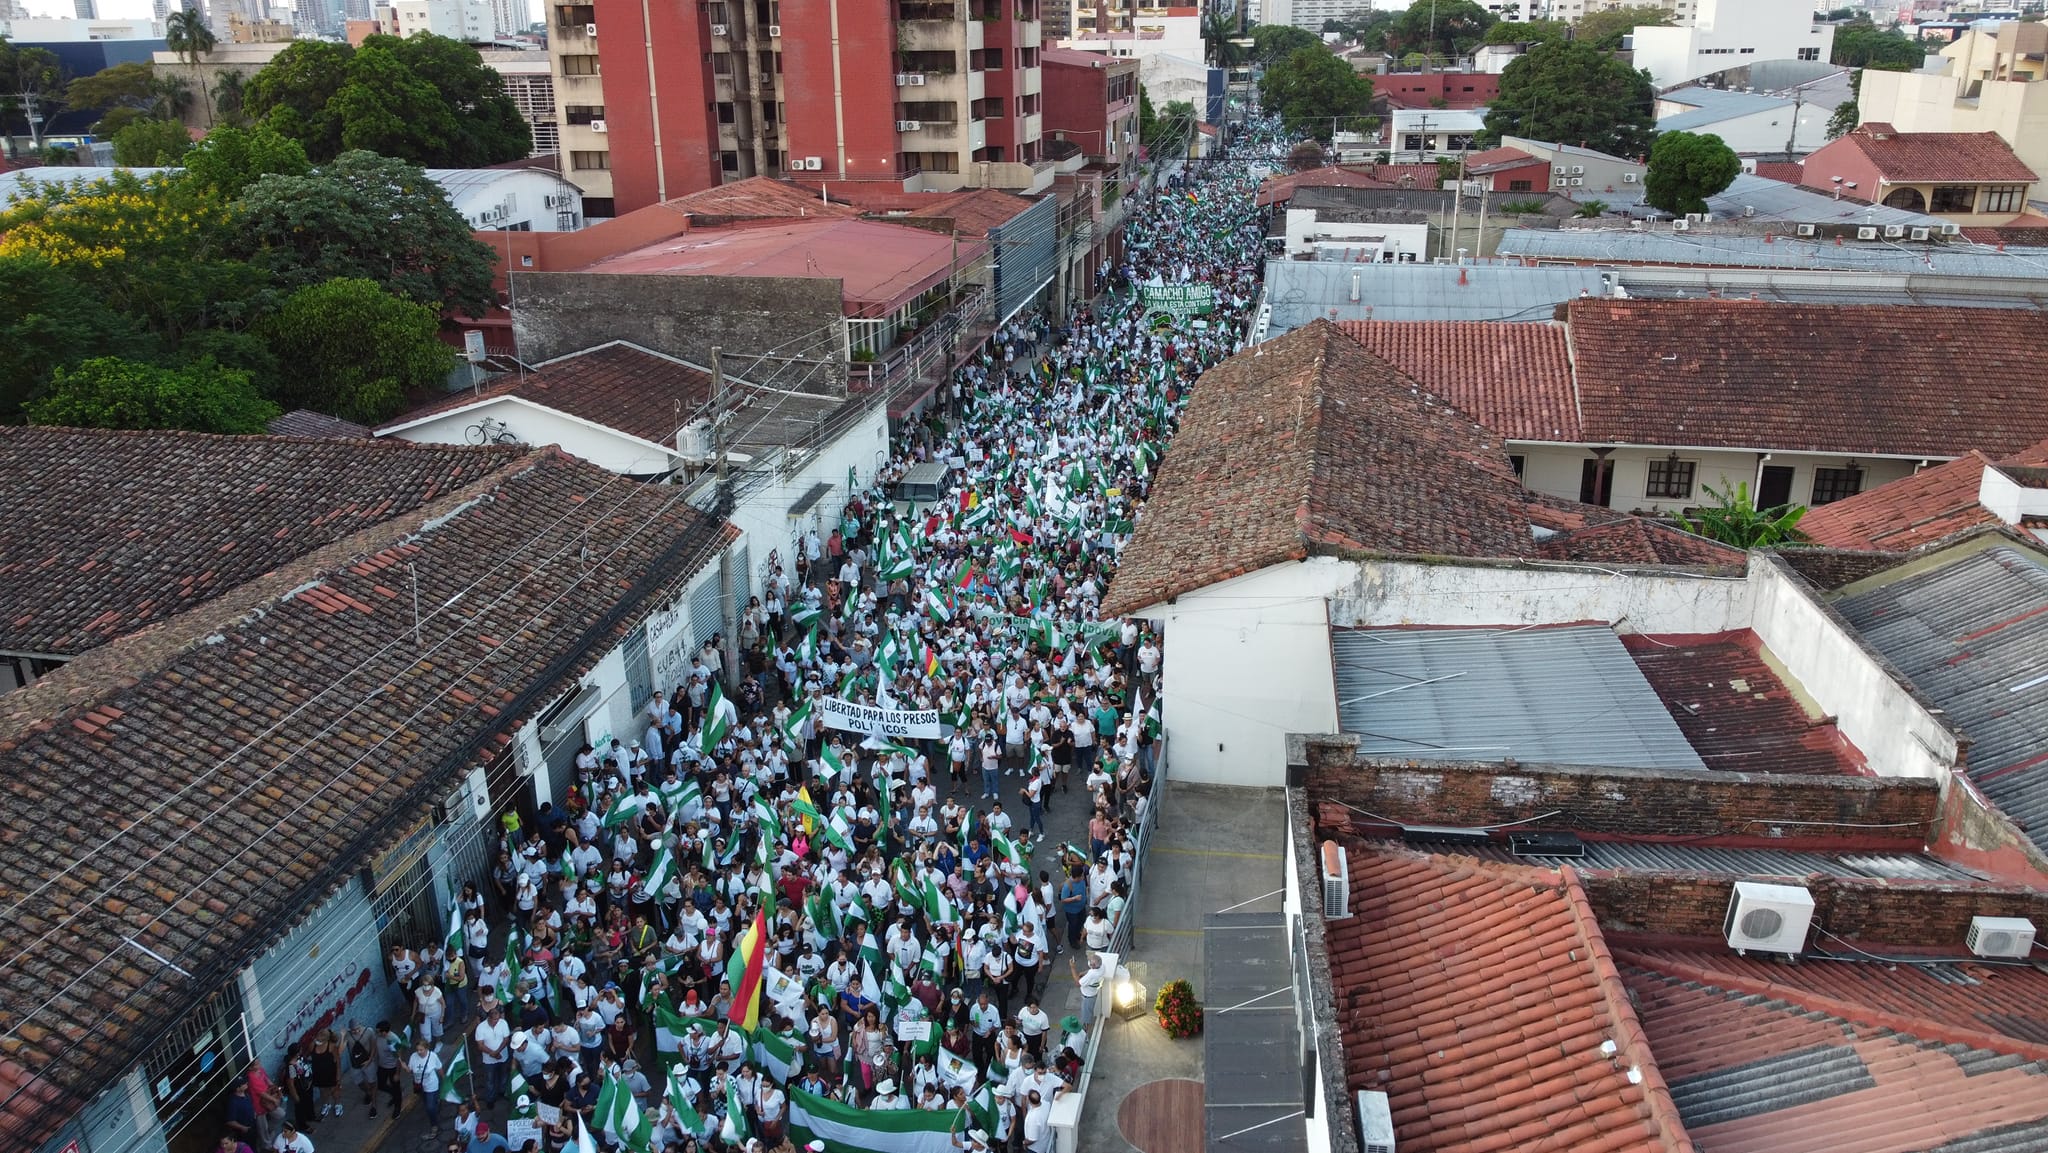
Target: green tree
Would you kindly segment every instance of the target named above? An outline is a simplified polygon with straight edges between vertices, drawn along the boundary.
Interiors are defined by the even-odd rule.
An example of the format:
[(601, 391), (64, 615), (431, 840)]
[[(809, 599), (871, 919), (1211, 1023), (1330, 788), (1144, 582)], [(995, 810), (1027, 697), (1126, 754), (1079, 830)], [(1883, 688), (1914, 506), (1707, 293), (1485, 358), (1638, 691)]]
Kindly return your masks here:
[(260, 434), (280, 410), (257, 392), (248, 373), (207, 363), (171, 368), (112, 357), (98, 357), (56, 372), (47, 394), (25, 406), (33, 424), (122, 429), (181, 429), (211, 433)]
[(1202, 18), (1202, 28), (1207, 62), (1213, 67), (1230, 68), (1242, 63), (1245, 55), (1244, 47), (1231, 42), (1239, 37), (1233, 24), (1224, 17), (1220, 11), (1212, 9)]
[(1566, 39), (1571, 29), (1570, 22), (1563, 20), (1540, 19), (1526, 22), (1500, 21), (1489, 27), (1481, 42), (1485, 44), (1504, 44), (1554, 42)]
[(1652, 146), (1644, 181), (1646, 203), (1674, 215), (1707, 212), (1706, 198), (1725, 190), (1741, 172), (1741, 160), (1717, 135), (1672, 131), (1659, 135)]
[(405, 298), (434, 307), (480, 311), (490, 303), (495, 258), (490, 249), (473, 238), (468, 222), (455, 212), (441, 188), (416, 165), (354, 150), (306, 175), (264, 175), (247, 186), (240, 197), (236, 236), (239, 250), (283, 288), (299, 288), (339, 277), (364, 277)]
[(1261, 102), (1266, 109), (1277, 112), (1290, 132), (1330, 141), (1339, 119), (1362, 117), (1369, 112), (1373, 89), (1371, 80), (1356, 73), (1350, 65), (1319, 44), (1302, 48), (1267, 68), (1261, 82)]
[(1307, 47), (1324, 47), (1319, 37), (1305, 30), (1288, 25), (1262, 25), (1254, 26), (1250, 35), (1254, 42), (1251, 53), (1255, 61), (1270, 66), (1284, 59), (1294, 52)]
[(1385, 38), (1389, 52), (1420, 52), (1444, 56), (1462, 55), (1481, 43), (1489, 29), (1497, 22), (1497, 18), (1472, 0), (1434, 0), (1434, 2), (1412, 3), (1394, 19)]
[(166, 46), (189, 64), (196, 64), (216, 47), (217, 38), (196, 6), (188, 4), (168, 14), (166, 21)]
[(1674, 13), (1655, 5), (1639, 5), (1589, 13), (1579, 19), (1576, 26), (1576, 39), (1604, 52), (1620, 49), (1624, 37), (1631, 35), (1636, 27), (1663, 27), (1672, 25)]
[(1831, 62), (1852, 67), (1870, 66), (1888, 70), (1909, 71), (1921, 67), (1927, 54), (1925, 46), (1897, 29), (1880, 29), (1866, 18), (1838, 26), (1835, 30)]
[(1575, 144), (1622, 157), (1641, 156), (1654, 136), (1654, 90), (1650, 75), (1580, 41), (1539, 44), (1509, 64), (1502, 74), (1499, 93), (1488, 109), (1484, 136), (1489, 143), (1511, 136)]
[(260, 123), (246, 128), (224, 123), (216, 127), (184, 157), (185, 179), (200, 188), (211, 190), (227, 201), (237, 200), (249, 185), (266, 175), (303, 176), (312, 170), (301, 144)]
[(1692, 518), (1680, 513), (1676, 518), (1680, 527), (1697, 535), (1742, 549), (1765, 548), (1806, 539), (1796, 526), (1807, 510), (1804, 506), (1782, 505), (1767, 509), (1757, 509), (1746, 484), (1740, 482), (1731, 490), (1718, 490), (1710, 485), (1702, 486), (1714, 503), (1698, 508)]
[(245, 103), (248, 77), (242, 73), (230, 70), (222, 70), (216, 74), (209, 96), (213, 114), (219, 122), (236, 126), (245, 125), (248, 120), (245, 110)]
[(154, 119), (134, 120), (113, 136), (114, 158), (116, 165), (135, 167), (171, 166), (178, 164), (193, 145), (182, 122)]
[(346, 277), (299, 289), (261, 329), (283, 369), (268, 389), (270, 397), (287, 408), (307, 408), (367, 424), (379, 423), (403, 410), (408, 392), (438, 388), (456, 363), (454, 350), (437, 339), (438, 310), (394, 297), (372, 280)]
[(0, 36), (0, 121), (10, 121), (24, 117), (26, 104), (33, 99), (43, 121), (29, 124), (32, 146), (37, 149), (43, 148), (40, 124), (46, 122), (52, 113), (63, 106), (65, 85), (63, 70), (56, 56), (45, 49), (17, 47), (4, 36)]
[(44, 392), (56, 368), (72, 365), (94, 355), (146, 356), (154, 347), (137, 325), (68, 272), (36, 257), (0, 257), (0, 423), (20, 422), (23, 404)]
[(146, 61), (117, 64), (94, 74), (72, 79), (65, 89), (65, 103), (74, 108), (106, 111), (122, 106), (146, 111), (157, 102), (154, 66)]
[(249, 81), (244, 96), (245, 111), (300, 142), (313, 162), (325, 162), (344, 151), (362, 149), (432, 167), (477, 167), (522, 158), (531, 152), (531, 132), (504, 88), (502, 75), (483, 64), (475, 48), (432, 34), (404, 39), (372, 35), (358, 48), (302, 40), (292, 45)]

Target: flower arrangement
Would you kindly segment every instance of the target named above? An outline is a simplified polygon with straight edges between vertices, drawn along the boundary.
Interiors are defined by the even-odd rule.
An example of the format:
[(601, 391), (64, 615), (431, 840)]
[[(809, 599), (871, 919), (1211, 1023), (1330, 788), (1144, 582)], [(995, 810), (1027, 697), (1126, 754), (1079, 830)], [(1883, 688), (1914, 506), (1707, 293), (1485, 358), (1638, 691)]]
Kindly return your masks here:
[(1160, 1025), (1170, 1037), (1177, 1039), (1191, 1037), (1201, 1032), (1203, 1020), (1203, 1009), (1195, 997), (1190, 982), (1184, 979), (1176, 979), (1163, 986), (1156, 999), (1154, 1008)]

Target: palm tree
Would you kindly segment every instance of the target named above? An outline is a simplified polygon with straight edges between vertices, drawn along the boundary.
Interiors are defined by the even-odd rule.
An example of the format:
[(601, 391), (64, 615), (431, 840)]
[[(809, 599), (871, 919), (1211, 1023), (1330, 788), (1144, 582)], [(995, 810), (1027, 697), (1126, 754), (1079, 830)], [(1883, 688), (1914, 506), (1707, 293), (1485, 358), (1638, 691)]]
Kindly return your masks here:
[(242, 125), (247, 118), (244, 112), (247, 77), (239, 72), (224, 70), (217, 74), (211, 94), (214, 109), (220, 118), (229, 124)]
[(1605, 213), (1608, 207), (1605, 202), (1597, 200), (1588, 200), (1580, 204), (1574, 214), (1578, 218), (1596, 218)]
[(1746, 483), (1739, 483), (1731, 490), (1718, 490), (1710, 485), (1703, 486), (1706, 493), (1715, 503), (1698, 508), (1696, 518), (1680, 513), (1675, 518), (1681, 528), (1698, 535), (1740, 548), (1765, 548), (1806, 539), (1796, 526), (1808, 510), (1803, 506), (1785, 505), (1764, 509), (1756, 508)]
[(201, 13), (188, 4), (166, 18), (166, 46), (194, 66), (217, 45), (217, 39)]

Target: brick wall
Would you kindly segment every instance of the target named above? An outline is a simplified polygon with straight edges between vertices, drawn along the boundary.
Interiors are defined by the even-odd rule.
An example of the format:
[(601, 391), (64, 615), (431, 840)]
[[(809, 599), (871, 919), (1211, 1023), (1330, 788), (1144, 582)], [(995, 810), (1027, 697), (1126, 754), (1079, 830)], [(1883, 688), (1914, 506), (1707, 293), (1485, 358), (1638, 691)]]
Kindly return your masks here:
[[(1939, 787), (1932, 781), (1859, 777), (1820, 777), (1588, 767), (1355, 760), (1352, 739), (1336, 737), (1302, 740), (1290, 766), (1290, 784), (1300, 784), (1314, 803), (1340, 802), (1402, 824), (1487, 827), (1526, 821), (1517, 828), (1571, 830), (1585, 837), (1660, 837), (1736, 845), (1918, 849), (1931, 834), (1939, 805)], [(1354, 823), (1370, 820), (1352, 813)]]
[[(749, 353), (833, 359), (842, 353), (823, 331), (842, 320), (840, 284), (834, 279), (543, 272), (513, 273), (514, 323), (521, 357), (531, 363), (621, 339), (699, 364), (708, 364), (710, 347), (721, 345), (728, 368), (747, 365)], [(772, 380), (764, 377), (768, 364), (743, 374), (750, 381), (809, 392), (844, 394), (845, 376), (842, 368), (781, 364)]]
[[(1868, 949), (1873, 945), (1954, 955), (1962, 954), (1972, 916), (2027, 917), (2039, 925), (2048, 925), (2048, 893), (2018, 888), (1997, 889), (1937, 883), (1908, 883), (1814, 876), (1798, 881), (1813, 895), (1815, 910), (1808, 946), (1830, 947), (1821, 929)], [(1726, 911), (1736, 878), (1644, 873), (1585, 873), (1582, 877), (1604, 931), (1661, 940), (1696, 939), (1722, 941)]]
[(1934, 839), (1934, 851), (1970, 868), (2048, 889), (2048, 858), (2009, 817), (1988, 801), (1965, 777), (1952, 776), (1943, 799), (1938, 829)]

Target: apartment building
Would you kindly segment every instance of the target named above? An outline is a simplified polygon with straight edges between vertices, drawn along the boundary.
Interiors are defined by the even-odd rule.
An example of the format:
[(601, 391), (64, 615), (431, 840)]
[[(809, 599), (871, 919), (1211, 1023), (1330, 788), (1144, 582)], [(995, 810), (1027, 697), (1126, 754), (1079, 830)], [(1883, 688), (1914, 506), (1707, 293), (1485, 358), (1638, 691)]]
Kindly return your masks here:
[(755, 176), (791, 176), (820, 183), (883, 182), (911, 191), (988, 187), (1035, 193), (1051, 185), (1053, 166), (1043, 158), (1038, 0), (712, 0), (698, 5), (644, 7), (628, 0), (598, 0), (594, 3), (551, 3), (549, 20), (563, 148), (570, 177), (585, 187), (591, 215), (619, 214), (718, 184)]
[(1944, 60), (1939, 72), (1892, 73), (1869, 70), (1864, 73), (1858, 108), (1864, 122), (1890, 123), (1903, 133), (1938, 132), (1996, 132), (2035, 173), (2048, 172), (2048, 25), (2006, 22), (1991, 30), (1971, 30), (1940, 52)]

